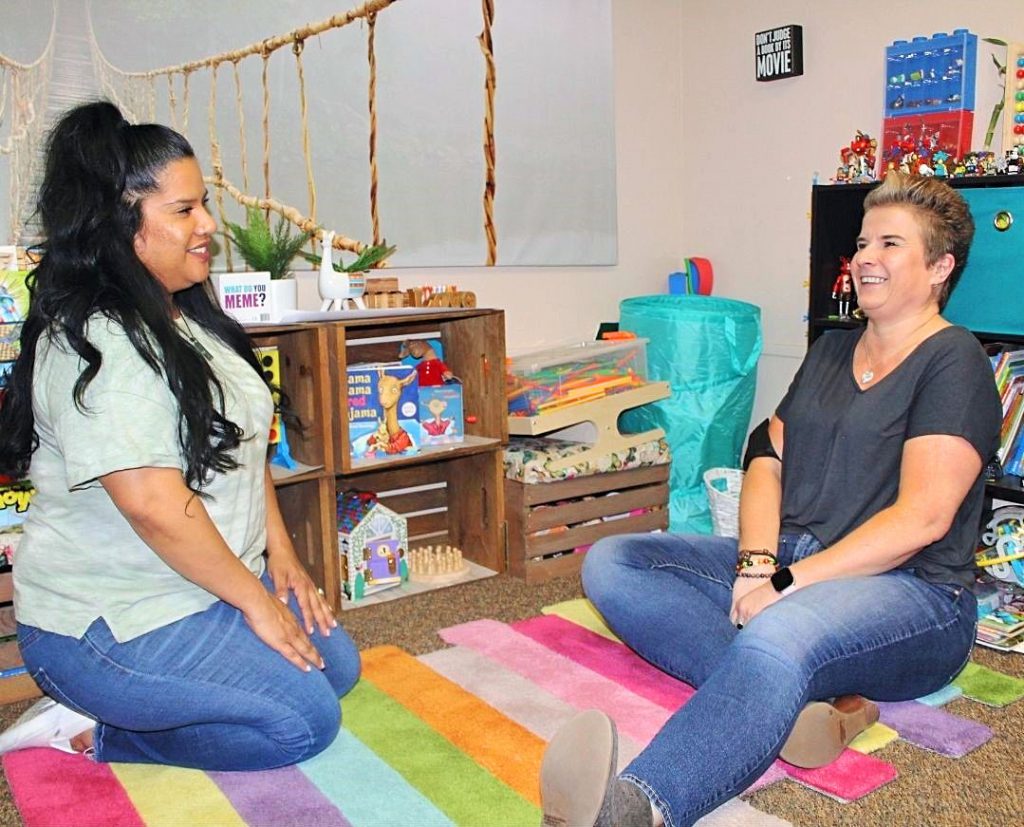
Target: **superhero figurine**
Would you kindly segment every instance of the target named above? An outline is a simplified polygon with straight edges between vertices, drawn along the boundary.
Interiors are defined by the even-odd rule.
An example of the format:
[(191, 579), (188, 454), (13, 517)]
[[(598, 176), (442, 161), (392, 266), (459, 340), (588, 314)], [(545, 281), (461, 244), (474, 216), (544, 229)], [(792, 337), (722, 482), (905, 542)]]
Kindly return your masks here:
[(851, 319), (851, 304), (853, 293), (851, 270), (851, 260), (846, 257), (840, 257), (840, 269), (832, 288), (832, 298), (838, 302), (838, 319)]

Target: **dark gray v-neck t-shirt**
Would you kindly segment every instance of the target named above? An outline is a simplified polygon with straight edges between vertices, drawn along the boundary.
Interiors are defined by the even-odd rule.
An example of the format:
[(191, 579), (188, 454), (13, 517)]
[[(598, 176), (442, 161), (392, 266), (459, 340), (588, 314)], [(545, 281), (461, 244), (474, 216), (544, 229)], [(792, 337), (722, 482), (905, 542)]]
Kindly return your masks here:
[[(976, 338), (964, 328), (953, 326), (942, 329), (925, 340), (888, 375), (861, 391), (853, 375), (853, 352), (864, 329), (830, 331), (815, 341), (776, 412), (786, 426), (782, 468), (782, 530), (811, 532), (826, 548), (897, 499), (904, 442), (919, 436), (938, 434), (961, 436), (975, 448), (985, 466), (997, 451), (1002, 416), (991, 364)], [(973, 483), (945, 537), (921, 550), (903, 564), (930, 582), (970, 585), (974, 582), (974, 557), (984, 496), (983, 472)]]

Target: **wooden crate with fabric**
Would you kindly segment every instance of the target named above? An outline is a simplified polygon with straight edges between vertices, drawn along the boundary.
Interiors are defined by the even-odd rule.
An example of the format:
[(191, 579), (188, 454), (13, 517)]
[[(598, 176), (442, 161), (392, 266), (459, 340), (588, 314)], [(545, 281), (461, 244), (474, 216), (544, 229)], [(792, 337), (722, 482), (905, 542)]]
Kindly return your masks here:
[(587, 444), (557, 439), (513, 438), (504, 453), (508, 572), (531, 584), (579, 572), (588, 547), (598, 539), (617, 534), (662, 530), (668, 527), (668, 483), (670, 455), (665, 439), (654, 440), (564, 467), (566, 458), (589, 451)]

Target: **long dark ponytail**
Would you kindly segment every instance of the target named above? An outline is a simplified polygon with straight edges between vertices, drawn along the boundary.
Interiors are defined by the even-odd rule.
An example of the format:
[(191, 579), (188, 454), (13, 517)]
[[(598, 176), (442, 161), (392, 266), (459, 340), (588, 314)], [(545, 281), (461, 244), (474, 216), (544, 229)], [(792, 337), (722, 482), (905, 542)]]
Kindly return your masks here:
[[(180, 409), (179, 440), (185, 464), (185, 481), (196, 490), (213, 474), (237, 467), (233, 454), (243, 436), (240, 428), (226, 417), (223, 390), (206, 360), (177, 334), (164, 289), (136, 257), (133, 242), (142, 220), (141, 199), (158, 189), (160, 173), (173, 161), (195, 156), (186, 138), (161, 124), (130, 125), (112, 103), (95, 101), (70, 110), (57, 123), (48, 137), (45, 171), (37, 206), (46, 240), (43, 257), (28, 281), (32, 303), (21, 333), (21, 351), (0, 404), (0, 472), (19, 478), (25, 475), (38, 442), (32, 407), (32, 385), (36, 346), (40, 336), (63, 338), (86, 364), (73, 389), (75, 402), (82, 410), (86, 388), (102, 367), (102, 355), (87, 339), (87, 322), (98, 313), (118, 323), (148, 367), (165, 378)], [(257, 372), (261, 373), (244, 330), (218, 308), (202, 283), (172, 295), (178, 308), (238, 352)]]

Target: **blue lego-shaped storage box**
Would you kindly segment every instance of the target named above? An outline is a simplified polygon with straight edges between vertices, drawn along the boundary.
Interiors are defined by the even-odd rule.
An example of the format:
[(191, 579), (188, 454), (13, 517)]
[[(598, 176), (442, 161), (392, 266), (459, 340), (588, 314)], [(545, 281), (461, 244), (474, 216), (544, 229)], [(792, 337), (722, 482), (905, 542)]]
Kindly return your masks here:
[(909, 41), (897, 40), (886, 48), (885, 117), (963, 109), (974, 111), (977, 52), (977, 36), (964, 29), (957, 29), (951, 34), (939, 33), (930, 37), (918, 36)]
[(399, 362), (351, 364), (347, 369), (347, 403), (350, 447), (353, 459), (376, 458), (416, 453), (421, 445), (421, 430), (418, 418), (418, 379), (416, 370)]

